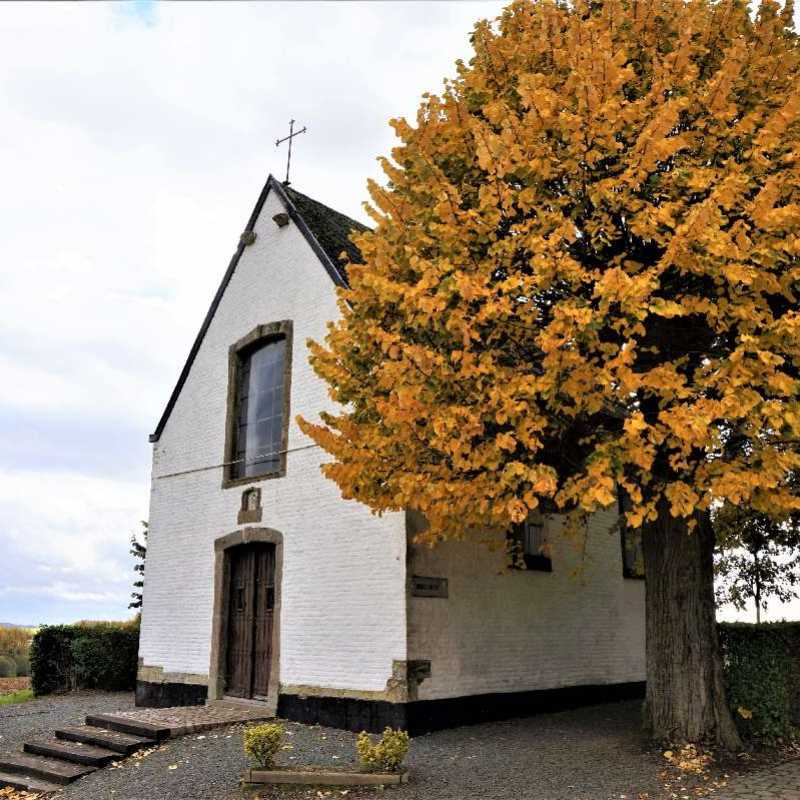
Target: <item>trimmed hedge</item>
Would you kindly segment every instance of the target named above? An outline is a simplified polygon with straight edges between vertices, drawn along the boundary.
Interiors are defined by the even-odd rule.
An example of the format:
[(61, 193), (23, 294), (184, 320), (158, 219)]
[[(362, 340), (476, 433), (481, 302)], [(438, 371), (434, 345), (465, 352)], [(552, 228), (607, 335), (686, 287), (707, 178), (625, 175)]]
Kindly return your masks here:
[(130, 623), (86, 622), (69, 625), (42, 626), (34, 636), (30, 653), (31, 684), (35, 695), (79, 689), (96, 689), (115, 691), (134, 689), (136, 680), (139, 630), (138, 618)]
[(743, 623), (722, 623), (718, 626), (724, 661), (729, 702), (743, 738), (768, 742), (793, 735), (800, 720), (800, 623), (763, 623), (759, 625)]

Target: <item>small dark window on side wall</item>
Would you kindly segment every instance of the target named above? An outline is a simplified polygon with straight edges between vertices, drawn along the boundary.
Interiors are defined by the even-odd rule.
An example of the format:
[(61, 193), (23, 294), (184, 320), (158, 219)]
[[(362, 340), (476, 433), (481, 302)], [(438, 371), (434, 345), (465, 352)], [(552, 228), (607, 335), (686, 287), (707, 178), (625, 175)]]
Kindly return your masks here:
[(260, 326), (229, 349), (229, 380), (225, 462), (223, 487), (234, 486), (258, 480), (285, 475), (288, 434), (292, 324), (289, 320)]
[(541, 515), (530, 515), (525, 522), (514, 525), (509, 534), (511, 548), (512, 566), (516, 568), (537, 571), (552, 572), (552, 563), (544, 520)]
[(623, 488), (618, 487), (618, 509), (620, 516), (619, 521), (623, 566), (623, 577), (634, 579), (644, 579), (644, 561), (641, 528), (634, 529), (627, 525), (624, 513), (631, 509), (631, 501)]

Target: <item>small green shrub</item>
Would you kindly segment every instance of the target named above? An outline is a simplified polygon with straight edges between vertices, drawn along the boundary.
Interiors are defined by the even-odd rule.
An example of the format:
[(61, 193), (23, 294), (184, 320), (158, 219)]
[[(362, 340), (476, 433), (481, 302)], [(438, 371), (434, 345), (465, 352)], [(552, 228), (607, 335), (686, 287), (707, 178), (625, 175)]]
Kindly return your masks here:
[(374, 743), (369, 735), (363, 731), (357, 736), (356, 747), (358, 756), (363, 768), (368, 771), (396, 772), (400, 769), (409, 749), (410, 739), (407, 732), (386, 727), (378, 743)]
[(17, 677), (17, 668), (15, 660), (11, 656), (2, 655), (0, 658), (0, 678), (10, 678)]
[(17, 677), (28, 677), (30, 674), (30, 661), (27, 654), (18, 654), (13, 657), (16, 664)]
[(284, 736), (284, 727), (277, 723), (266, 723), (247, 727), (244, 732), (244, 750), (247, 756), (258, 766), (265, 769), (273, 768), (275, 757), (282, 745)]

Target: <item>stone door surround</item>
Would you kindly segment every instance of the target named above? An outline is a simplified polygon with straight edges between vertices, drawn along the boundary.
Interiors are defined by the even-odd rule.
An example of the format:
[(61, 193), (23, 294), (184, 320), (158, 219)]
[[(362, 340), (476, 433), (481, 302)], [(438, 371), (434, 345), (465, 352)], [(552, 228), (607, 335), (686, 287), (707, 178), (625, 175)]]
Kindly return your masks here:
[(280, 631), (282, 593), (283, 535), (277, 530), (261, 527), (247, 527), (218, 538), (215, 542), (214, 591), (211, 651), (209, 674), (208, 700), (220, 700), (224, 698), (228, 613), (228, 587), (230, 576), (230, 550), (241, 545), (253, 543), (267, 543), (275, 545), (275, 595), (268, 699), (265, 704), (274, 713), (277, 708), (279, 687)]

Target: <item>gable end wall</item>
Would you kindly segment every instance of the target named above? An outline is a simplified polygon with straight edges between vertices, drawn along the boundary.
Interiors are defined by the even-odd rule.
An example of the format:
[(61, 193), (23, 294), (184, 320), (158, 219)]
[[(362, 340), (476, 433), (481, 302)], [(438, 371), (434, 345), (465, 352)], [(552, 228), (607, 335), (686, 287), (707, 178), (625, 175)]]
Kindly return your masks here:
[[(325, 387), (308, 365), (306, 339), (324, 339), (327, 321), (338, 316), (333, 283), (295, 223), (278, 229), (271, 217), (284, 209), (276, 193), (271, 191), (255, 224), (256, 241), (244, 249), (160, 436), (154, 444), (149, 542), (140, 651), (141, 673), (149, 679), (201, 685), (208, 681), (212, 629), (214, 541), (243, 527), (237, 521), (245, 488), (261, 488), (262, 525), (281, 532), (284, 543), (283, 599), (281, 612), (280, 681), (282, 687), (324, 688), (361, 693), (383, 693), (393, 674), (393, 662), (406, 659), (404, 519), (399, 513), (378, 518), (356, 502), (342, 500), (337, 487), (320, 474), (321, 451), (305, 438), (294, 421), (298, 413), (315, 420), (320, 409), (333, 407)], [(294, 327), (289, 432), (286, 476), (223, 490), (221, 469), (215, 468), (167, 478), (167, 474), (219, 465), (224, 456), (229, 347), (260, 324), (291, 319)]]

